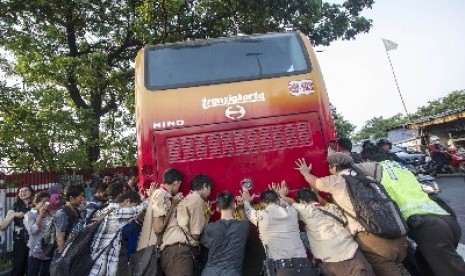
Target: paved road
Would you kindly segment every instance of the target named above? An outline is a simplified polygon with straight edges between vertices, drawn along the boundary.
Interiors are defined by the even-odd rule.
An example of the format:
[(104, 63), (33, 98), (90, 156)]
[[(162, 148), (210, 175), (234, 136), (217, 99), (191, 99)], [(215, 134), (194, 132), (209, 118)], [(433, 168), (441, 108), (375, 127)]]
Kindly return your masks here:
[(465, 258), (465, 194), (465, 177), (456, 177), (444, 176), (437, 179), (442, 191), (440, 195), (454, 210), (458, 218), (458, 220), (462, 230), (461, 243), (457, 249), (460, 255)]
[(450, 205), (455, 212), (458, 218), (462, 231), (461, 243), (465, 243), (465, 177), (455, 177), (443, 176), (436, 179), (442, 190), (439, 196), (441, 197)]

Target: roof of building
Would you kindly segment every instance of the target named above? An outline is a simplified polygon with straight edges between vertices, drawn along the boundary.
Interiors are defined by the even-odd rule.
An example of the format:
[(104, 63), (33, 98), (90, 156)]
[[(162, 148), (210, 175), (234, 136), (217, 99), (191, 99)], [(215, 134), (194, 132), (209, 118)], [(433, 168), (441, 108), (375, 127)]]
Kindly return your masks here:
[(412, 122), (404, 125), (408, 128), (411, 129), (416, 129), (422, 127), (450, 122), (454, 121), (458, 119), (465, 118), (465, 106), (458, 108), (444, 111), (437, 114), (416, 119)]

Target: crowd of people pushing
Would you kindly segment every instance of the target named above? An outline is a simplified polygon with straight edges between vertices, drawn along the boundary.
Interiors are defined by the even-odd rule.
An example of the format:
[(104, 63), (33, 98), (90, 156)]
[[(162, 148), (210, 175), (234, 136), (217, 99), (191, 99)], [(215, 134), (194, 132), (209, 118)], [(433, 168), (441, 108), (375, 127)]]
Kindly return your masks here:
[[(49, 275), (51, 263), (61, 259), (73, 245), (73, 235), (98, 222), (98, 227), (89, 246), (89, 275), (131, 275), (134, 253), (155, 245), (160, 249), (159, 269), (167, 276), (192, 275), (243, 275), (243, 261), (251, 224), (256, 226), (266, 254), (264, 272), (268, 275), (355, 275), (402, 276), (402, 261), (412, 275), (465, 275), (465, 262), (456, 251), (461, 234), (460, 227), (456, 219), (427, 195), (416, 180), (382, 144), (376, 145), (368, 141), (364, 143), (361, 154), (351, 153), (352, 143), (342, 137), (327, 155), (330, 176), (317, 177), (312, 174), (312, 164), (303, 159), (296, 160), (294, 164), (282, 164), (296, 167), (310, 187), (298, 190), (292, 199), (285, 179), (278, 184), (272, 183), (259, 196), (260, 207), (247, 189), (243, 189), (237, 197), (230, 191), (222, 191), (216, 196), (215, 205), (221, 218), (208, 224), (211, 213), (208, 200), (214, 183), (208, 175), (198, 174), (190, 182), (190, 193), (185, 196), (178, 191), (184, 180), (182, 172), (172, 167), (165, 171), (162, 185), (154, 184), (144, 196), (138, 191), (135, 178), (126, 183), (118, 179), (99, 181), (93, 185), (93, 197), (83, 205), (85, 196), (83, 186), (68, 186), (61, 190), (34, 192), (29, 186), (19, 189), (16, 203), (1, 224), (2, 231), (14, 220), (14, 267), (11, 275), (25, 275), (27, 266), (27, 275)], [(408, 245), (406, 236), (388, 239), (369, 232), (357, 221), (353, 203), (347, 192), (347, 184), (344, 175), (362, 175), (380, 184), (397, 205), (409, 229), (408, 237), (416, 243), (417, 254), (405, 261)], [(55, 227), (56, 251), (51, 255), (45, 253), (42, 241), (52, 221)], [(299, 220), (304, 226), (307, 239), (301, 239)], [(208, 251), (206, 261), (201, 262), (205, 247)], [(321, 192), (331, 195), (329, 199), (320, 197)], [(82, 270), (84, 266), (75, 266)]]

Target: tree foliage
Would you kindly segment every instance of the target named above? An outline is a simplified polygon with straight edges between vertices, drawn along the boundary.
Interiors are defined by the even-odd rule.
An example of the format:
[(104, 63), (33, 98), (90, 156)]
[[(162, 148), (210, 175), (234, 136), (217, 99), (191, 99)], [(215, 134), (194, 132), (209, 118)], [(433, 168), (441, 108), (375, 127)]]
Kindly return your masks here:
[(354, 135), (354, 140), (360, 140), (373, 138), (374, 139), (385, 137), (387, 137), (387, 131), (393, 127), (401, 125), (423, 117), (438, 115), (442, 112), (459, 108), (463, 108), (465, 105), (465, 90), (458, 90), (450, 93), (446, 96), (429, 102), (425, 105), (418, 108), (416, 112), (408, 117), (401, 114), (398, 114), (388, 118), (379, 117), (375, 117), (367, 121), (362, 129)]
[[(28, 1), (4, 0), (0, 3), (0, 45), (14, 58), (2, 57), (0, 64), (9, 77), (19, 77), (24, 88), (2, 87), (2, 91), (28, 102), (20, 121), (1, 111), (0, 117), (10, 118), (8, 122), (24, 129), (24, 133), (14, 132), (2, 133), (2, 148), (11, 162), (19, 166), (30, 166), (50, 169), (61, 166), (71, 166), (91, 168), (101, 165), (123, 165), (134, 162), (134, 136), (133, 103), (134, 71), (132, 65), (138, 50), (147, 44), (157, 44), (192, 39), (286, 30), (291, 26), (307, 34), (315, 45), (328, 45), (336, 39), (353, 39), (356, 34), (369, 31), (372, 22), (359, 14), (364, 10), (371, 7), (373, 0), (347, 0), (342, 4), (332, 4), (318, 0), (227, 0), (192, 1), (188, 0), (42, 0)], [(46, 126), (36, 138), (26, 136), (35, 132), (40, 125)], [(40, 144), (41, 154), (33, 154), (27, 149)], [(18, 101), (7, 102), (14, 109), (18, 108)], [(58, 130), (62, 127), (64, 132), (59, 135), (49, 129)], [(54, 113), (50, 109), (54, 102), (58, 103)], [(37, 116), (41, 112), (45, 112), (43, 116)], [(34, 140), (42, 140), (37, 145)]]
[(337, 137), (341, 138), (344, 137), (350, 137), (352, 132), (355, 130), (356, 126), (344, 119), (344, 117), (335, 109), (337, 108), (332, 105), (331, 106), (331, 112), (334, 120), (337, 133)]
[(358, 141), (365, 139), (376, 139), (384, 137), (387, 137), (387, 133), (389, 129), (395, 126), (405, 123), (406, 118), (400, 113), (388, 118), (383, 118), (383, 116), (379, 117), (375, 117), (365, 122), (365, 126), (363, 126), (361, 130), (354, 135), (354, 140)]
[(426, 105), (419, 107), (417, 111), (414, 115), (414, 118), (418, 118), (435, 115), (448, 110), (452, 110), (457, 108), (461, 108), (465, 107), (465, 90), (458, 90), (452, 92), (446, 96), (433, 101), (429, 101)]

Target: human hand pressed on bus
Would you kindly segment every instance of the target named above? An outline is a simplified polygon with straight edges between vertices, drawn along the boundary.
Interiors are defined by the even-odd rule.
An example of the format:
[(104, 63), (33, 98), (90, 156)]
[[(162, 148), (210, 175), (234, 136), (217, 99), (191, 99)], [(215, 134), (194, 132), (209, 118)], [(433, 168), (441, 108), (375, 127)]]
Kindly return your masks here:
[(303, 158), (299, 158), (301, 159), (297, 159), (295, 163), (297, 167), (294, 168), (299, 171), (302, 175), (305, 175), (310, 174), (312, 168), (312, 164), (311, 163), (307, 165), (305, 159)]
[(244, 205), (244, 201), (242, 197), (240, 196), (236, 196), (236, 210), (243, 209)]
[(244, 189), (239, 193), (241, 193), (241, 197), (244, 203), (245, 202), (251, 203), (254, 198), (258, 196), (254, 194), (252, 195), (251, 196), (249, 190)]
[(280, 197), (284, 198), (285, 197), (289, 194), (289, 189), (285, 180), (283, 180), (278, 187), (278, 190), (277, 191)]
[(213, 208), (213, 203), (215, 202), (211, 201), (207, 201), (206, 203), (206, 207), (205, 214), (207, 221), (209, 220), (212, 215), (213, 217), (213, 215), (217, 210)]
[(268, 188), (276, 192), (278, 192), (279, 186), (279, 184), (272, 182), (272, 183), (268, 185)]
[(146, 191), (147, 196), (150, 197), (154, 192), (160, 185), (160, 184), (156, 182), (153, 182), (150, 184), (150, 188)]

